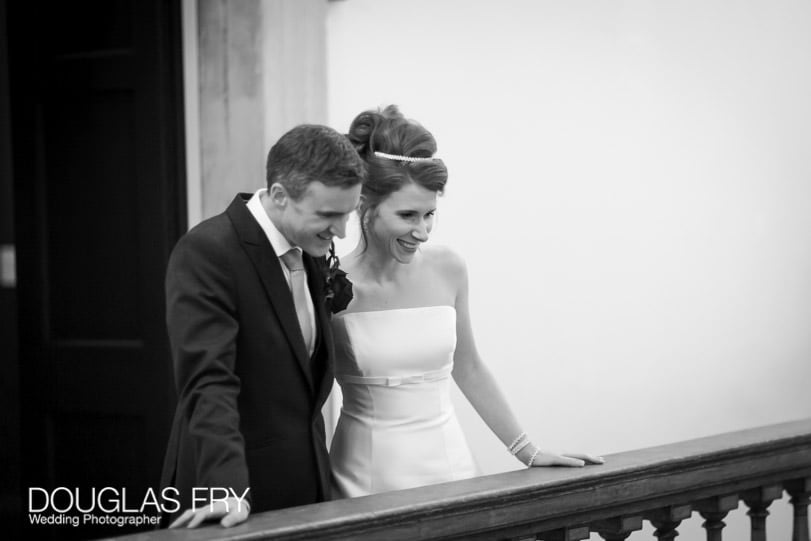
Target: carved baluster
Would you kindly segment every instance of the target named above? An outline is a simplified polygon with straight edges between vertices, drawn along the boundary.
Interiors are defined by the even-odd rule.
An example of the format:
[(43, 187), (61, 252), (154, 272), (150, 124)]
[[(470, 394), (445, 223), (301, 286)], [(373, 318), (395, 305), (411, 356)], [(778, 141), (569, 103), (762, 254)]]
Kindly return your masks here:
[(671, 506), (653, 511), (646, 514), (645, 517), (656, 529), (654, 533), (657, 539), (671, 541), (679, 534), (676, 530), (682, 521), (690, 517), (692, 512), (691, 505), (680, 505), (678, 506)]
[(809, 500), (811, 496), (811, 478), (790, 481), (784, 485), (791, 497), (790, 501), (794, 509), (794, 515), (792, 541), (809, 541), (809, 533), (808, 512)]
[(539, 533), (537, 538), (541, 541), (581, 541), (590, 538), (590, 531), (588, 527), (565, 527), (558, 529)]
[(751, 520), (751, 541), (766, 541), (766, 519), (769, 515), (768, 508), (774, 500), (782, 497), (783, 487), (780, 485), (771, 485), (764, 487), (750, 490), (743, 493), (742, 498), (749, 508), (748, 514)]
[(634, 516), (632, 517), (617, 517), (610, 519), (598, 521), (591, 526), (592, 530), (598, 532), (601, 537), (607, 541), (624, 541), (634, 531), (642, 529), (642, 516)]
[(722, 531), (726, 524), (723, 521), (730, 510), (735, 510), (738, 506), (738, 495), (729, 495), (721, 497), (715, 497), (700, 501), (693, 507), (698, 510), (705, 521), (703, 525), (707, 532), (707, 541), (722, 541)]

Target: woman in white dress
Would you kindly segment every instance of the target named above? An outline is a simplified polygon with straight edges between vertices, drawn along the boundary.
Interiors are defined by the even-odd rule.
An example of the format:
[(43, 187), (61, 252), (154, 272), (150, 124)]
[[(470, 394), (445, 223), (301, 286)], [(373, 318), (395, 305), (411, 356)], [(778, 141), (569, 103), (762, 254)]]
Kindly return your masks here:
[(581, 454), (560, 455), (539, 450), (521, 429), (498, 386), (476, 350), (468, 307), (468, 283), (465, 262), (449, 248), (426, 245), (433, 225), (438, 196), (443, 191), (448, 175), (443, 161), (433, 157), (437, 145), (432, 135), (416, 122), (405, 119), (394, 105), (383, 110), (362, 112), (351, 124), (349, 137), (368, 164), (369, 177), (363, 188), (360, 207), (361, 239), (357, 247), (341, 261), (353, 284), (354, 298), (346, 310), (333, 316), (336, 356), (335, 373), (343, 394), (343, 404), (331, 448), (335, 497), (353, 497), (468, 478), (477, 475), (473, 460), (450, 399), (451, 376), (488, 426), (520, 461), (529, 466), (579, 466), (602, 463), (602, 458)]

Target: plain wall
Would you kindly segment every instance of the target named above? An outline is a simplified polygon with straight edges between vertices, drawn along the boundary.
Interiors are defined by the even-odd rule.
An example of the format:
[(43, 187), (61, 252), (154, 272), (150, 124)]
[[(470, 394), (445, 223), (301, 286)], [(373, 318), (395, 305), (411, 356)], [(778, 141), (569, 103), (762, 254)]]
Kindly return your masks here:
[(325, 23), (328, 0), (182, 0), (184, 72), (184, 110), (185, 116), (188, 226), (192, 227), (204, 219), (222, 212), (238, 192), (253, 192), (265, 186), (265, 166), (268, 150), (285, 131), (300, 123), (326, 123), (326, 37)]
[[(526, 429), (541, 447), (605, 454), (811, 416), (811, 4), (805, 1), (720, 1), (350, 0), (330, 3), (327, 19), (328, 112), (330, 124), (344, 132), (360, 110), (393, 103), (433, 132), (451, 175), (431, 241), (450, 245), (464, 256), (469, 266), (474, 329), (479, 349)], [(456, 406), (483, 474), (520, 468), (457, 392)], [(789, 506), (774, 504), (769, 536), (788, 539), (791, 523)], [(744, 504), (728, 521), (729, 538), (748, 538)], [(704, 539), (699, 518), (680, 528), (682, 541)], [(338, 245), (341, 253), (353, 248), (357, 233)]]

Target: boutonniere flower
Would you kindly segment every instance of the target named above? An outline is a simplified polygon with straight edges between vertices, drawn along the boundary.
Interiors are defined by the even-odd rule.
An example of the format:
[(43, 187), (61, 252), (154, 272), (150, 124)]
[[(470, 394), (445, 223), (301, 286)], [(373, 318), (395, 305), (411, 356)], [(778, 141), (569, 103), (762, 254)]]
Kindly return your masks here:
[(328, 310), (333, 314), (346, 309), (353, 296), (352, 282), (348, 278), (346, 272), (339, 268), (340, 262), (338, 257), (335, 252), (334, 243), (331, 244), (329, 254), (326, 260), (327, 266), (326, 272), (325, 293), (325, 299)]

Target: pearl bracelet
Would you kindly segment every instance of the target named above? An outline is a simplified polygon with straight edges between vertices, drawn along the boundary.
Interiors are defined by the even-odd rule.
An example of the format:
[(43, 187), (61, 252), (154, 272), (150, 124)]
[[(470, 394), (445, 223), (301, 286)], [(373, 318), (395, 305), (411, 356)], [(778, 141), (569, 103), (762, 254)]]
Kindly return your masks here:
[(518, 451), (514, 451), (514, 450), (527, 436), (526, 432), (521, 432), (512, 442), (508, 447), (508, 451), (509, 450), (511, 454), (515, 454)]
[(520, 451), (532, 443), (531, 442), (528, 437), (525, 440), (510, 451), (513, 456), (517, 455)]
[(534, 451), (529, 460), (527, 464), (529, 468), (533, 467), (534, 462), (538, 455), (541, 451), (540, 448), (536, 447), (535, 451)]

